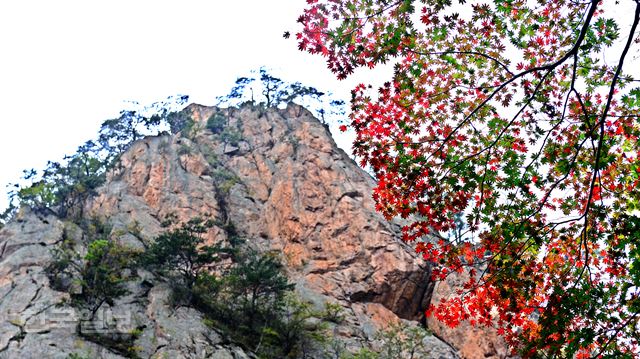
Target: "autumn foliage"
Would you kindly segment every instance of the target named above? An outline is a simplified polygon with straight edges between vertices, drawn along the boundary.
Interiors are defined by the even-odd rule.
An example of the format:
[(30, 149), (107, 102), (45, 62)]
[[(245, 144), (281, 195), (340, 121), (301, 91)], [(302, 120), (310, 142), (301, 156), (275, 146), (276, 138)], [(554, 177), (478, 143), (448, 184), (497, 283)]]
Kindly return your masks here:
[(454, 327), (464, 319), (479, 325), (494, 325), (513, 348), (525, 357), (632, 358), (640, 356), (640, 146), (640, 80), (634, 77), (633, 55), (639, 48), (640, 1), (535, 1), (501, 0), (492, 1), (408, 0), (308, 0), (297, 38), (300, 49), (326, 58), (329, 69), (343, 79), (359, 67), (373, 67), (391, 60), (396, 65), (393, 77), (375, 92), (370, 84), (359, 84), (353, 91), (349, 127), (355, 131), (354, 151), (364, 166), (370, 166), (378, 181), (374, 195), (378, 208), (388, 219), (398, 216), (411, 220), (403, 229), (405, 241), (414, 243), (417, 252), (434, 264), (434, 277), (441, 280), (453, 273), (467, 273), (470, 279), (456, 297), (433, 305), (426, 313)]

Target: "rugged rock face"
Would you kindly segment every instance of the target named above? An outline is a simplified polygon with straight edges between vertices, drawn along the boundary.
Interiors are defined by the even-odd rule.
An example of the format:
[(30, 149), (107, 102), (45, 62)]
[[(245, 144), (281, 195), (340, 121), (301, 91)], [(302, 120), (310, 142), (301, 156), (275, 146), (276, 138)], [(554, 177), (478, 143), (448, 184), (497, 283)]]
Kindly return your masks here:
[[(154, 285), (147, 281), (144, 274), (130, 285), (130, 294), (120, 299), (111, 307), (107, 305), (100, 308), (94, 321), (85, 321), (87, 314), (68, 304), (69, 294), (53, 290), (44, 269), (52, 261), (50, 247), (70, 236), (83, 236), (82, 230), (68, 222), (63, 222), (52, 216), (43, 216), (23, 211), (18, 219), (6, 226), (0, 233), (0, 358), (67, 358), (73, 353), (85, 358), (106, 358), (111, 359), (132, 357), (126, 353), (134, 348), (140, 358), (221, 358), (246, 359), (251, 358), (242, 349), (225, 342), (220, 334), (204, 325), (200, 313), (190, 308), (179, 308), (175, 310), (167, 305), (169, 290), (162, 284)], [(115, 342), (126, 343), (136, 330), (140, 333), (130, 347), (98, 345), (96, 341), (103, 343)]]
[[(373, 179), (336, 146), (326, 128), (307, 111), (295, 104), (280, 110), (246, 106), (239, 109), (226, 109), (191, 105), (187, 109), (196, 123), (189, 134), (153, 137), (136, 142), (121, 158), (120, 166), (110, 174), (107, 183), (85, 206), (85, 216), (107, 220), (123, 244), (142, 248), (161, 232), (161, 220), (172, 214), (185, 221), (195, 216), (207, 215), (226, 225), (231, 225), (256, 248), (280, 254), (298, 294), (321, 309), (327, 301), (345, 307), (346, 320), (333, 330), (351, 351), (368, 344), (378, 329), (384, 329), (392, 322), (420, 320), (433, 291), (429, 266), (413, 256), (412, 251), (399, 240), (399, 228), (376, 213), (370, 194), (374, 185)], [(168, 290), (163, 283), (144, 271), (130, 285), (130, 294), (104, 309), (99, 323), (79, 323), (80, 313), (66, 303), (69, 295), (52, 289), (43, 271), (51, 257), (51, 247), (68, 236), (83, 236), (82, 229), (54, 217), (25, 213), (0, 231), (0, 346), (0, 358), (64, 357), (75, 352), (103, 358), (119, 358), (126, 354), (119, 348), (107, 348), (94, 344), (85, 325), (106, 325), (121, 336), (131, 335), (131, 344), (142, 358), (248, 358), (252, 355), (225, 341), (220, 333), (203, 325), (199, 312), (188, 308), (173, 310), (167, 306)], [(440, 337), (450, 341), (464, 357), (504, 357), (502, 350), (477, 349), (485, 342), (464, 340), (466, 333), (450, 332), (431, 322)], [(427, 358), (456, 358), (458, 351), (435, 337), (429, 337)], [(208, 118), (217, 114), (227, 118), (225, 132), (216, 134), (204, 128)], [(220, 225), (207, 233), (207, 242), (225, 241), (227, 232)]]

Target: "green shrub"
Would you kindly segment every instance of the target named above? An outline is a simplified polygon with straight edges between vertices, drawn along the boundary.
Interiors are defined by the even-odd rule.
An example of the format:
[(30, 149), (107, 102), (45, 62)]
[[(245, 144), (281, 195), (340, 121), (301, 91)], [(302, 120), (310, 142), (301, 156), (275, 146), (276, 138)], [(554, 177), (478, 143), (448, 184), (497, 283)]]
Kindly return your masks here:
[[(300, 301), (292, 294), (293, 284), (289, 283), (279, 259), (271, 254), (262, 254), (254, 250), (240, 247), (244, 243), (231, 223), (221, 227), (227, 232), (229, 246), (222, 245), (208, 246), (203, 244), (203, 236), (215, 223), (196, 218), (157, 237), (155, 241), (147, 250), (143, 257), (143, 263), (155, 272), (173, 283), (174, 295), (174, 304), (191, 305), (205, 314), (205, 324), (223, 331), (234, 341), (256, 353), (262, 358), (315, 358), (314, 353), (320, 353), (325, 343), (327, 323), (324, 312), (313, 312), (310, 304)], [(328, 306), (329, 317), (336, 321), (340, 319), (340, 312), (335, 306)], [(172, 225), (173, 221), (168, 221), (165, 225)]]
[(201, 309), (208, 313), (213, 313), (223, 309), (221, 307), (218, 299), (218, 295), (221, 289), (224, 285), (224, 281), (219, 278), (215, 275), (204, 271), (197, 274), (193, 288), (193, 295), (192, 295), (195, 306)]
[(187, 155), (191, 154), (192, 152), (192, 150), (190, 146), (186, 144), (181, 144), (177, 151), (178, 156)]
[(315, 358), (325, 345), (327, 322), (322, 319), (322, 313), (313, 311), (311, 305), (298, 299), (292, 292), (293, 286), (284, 274), (284, 268), (277, 258), (270, 254), (265, 255), (252, 250), (246, 250), (239, 258), (226, 275), (220, 278), (216, 283), (216, 295), (209, 298), (215, 298), (214, 310), (209, 311), (210, 323), (214, 323), (218, 328), (222, 327), (233, 339), (257, 354), (261, 358)]
[[(243, 254), (238, 262), (231, 270), (227, 278), (228, 288), (232, 297), (243, 313), (250, 317), (256, 318), (266, 317), (271, 313), (278, 310), (286, 293), (293, 289), (294, 285), (289, 283), (287, 278), (284, 274), (282, 265), (274, 256), (268, 255), (263, 255), (253, 250), (250, 250)], [(257, 323), (253, 319), (251, 323)]]
[(189, 114), (185, 111), (180, 111), (178, 112), (168, 112), (165, 117), (166, 122), (169, 124), (171, 133), (176, 134), (181, 131), (190, 132), (195, 122)]
[(379, 353), (375, 352), (368, 348), (361, 348), (359, 351), (353, 354), (348, 354), (342, 357), (342, 358), (347, 359), (380, 359), (381, 357)]
[(217, 138), (224, 143), (230, 144), (236, 147), (242, 139), (242, 135), (238, 129), (228, 126), (228, 120), (226, 116), (220, 113), (214, 113), (208, 118), (206, 126), (213, 134), (218, 136)]
[(194, 140), (201, 132), (203, 128), (204, 127), (200, 124), (196, 122), (190, 122), (190, 124), (184, 128), (181, 132), (184, 137), (187, 138)]
[(227, 119), (223, 114), (219, 113), (214, 113), (208, 118), (206, 126), (213, 134), (221, 134), (227, 124)]
[[(24, 171), (23, 179), (31, 184), (23, 187), (16, 185), (16, 189), (9, 193), (11, 204), (10, 208), (16, 208), (20, 206), (27, 206), (37, 211), (48, 209), (63, 218), (70, 217), (78, 219), (82, 214), (82, 205), (86, 199), (95, 193), (95, 189), (104, 183), (106, 178), (105, 173), (112, 165), (112, 157), (105, 158), (97, 144), (92, 141), (87, 141), (84, 145), (80, 146), (75, 154), (65, 157), (65, 162), (48, 162), (47, 166), (44, 171), (40, 174), (35, 170)], [(11, 217), (13, 213), (7, 213), (6, 217)], [(14, 203), (16, 200), (19, 204), (17, 207)]]
[(230, 189), (236, 184), (240, 182), (239, 177), (229, 170), (223, 167), (215, 167), (211, 172), (213, 178), (215, 182), (216, 187), (223, 193), (229, 193)]
[(115, 299), (127, 293), (125, 285), (130, 278), (129, 273), (136, 270), (136, 264), (140, 251), (121, 245), (110, 239), (105, 233), (109, 231), (109, 227), (94, 219), (85, 225), (85, 236), (89, 238), (86, 254), (83, 256), (79, 254), (77, 246), (81, 243), (76, 243), (68, 234), (69, 229), (65, 228), (63, 232), (63, 239), (60, 244), (52, 249), (53, 261), (45, 268), (52, 287), (59, 290), (70, 291), (74, 303), (78, 306), (86, 308), (94, 313), (104, 302), (112, 306)]
[(217, 167), (221, 165), (217, 155), (211, 147), (207, 145), (203, 145), (199, 147), (201, 153), (204, 157), (209, 165), (209, 166), (213, 167)]
[(317, 319), (322, 314), (312, 310), (312, 304), (299, 300), (292, 292), (285, 297), (284, 305), (278, 319), (272, 323), (271, 336), (266, 338), (265, 343), (265, 348), (271, 355), (268, 357), (305, 358), (315, 358), (318, 353), (322, 352), (327, 341), (327, 323)]
[[(328, 323), (320, 319), (321, 313), (312, 310), (311, 304), (298, 299), (288, 286), (275, 289), (269, 301), (260, 300), (256, 302), (256, 308), (252, 310), (250, 302), (251, 295), (247, 295), (241, 300), (234, 302), (233, 297), (236, 293), (237, 283), (229, 284), (229, 277), (221, 279), (216, 298), (216, 310), (209, 312), (206, 323), (211, 326), (226, 332), (232, 339), (256, 354), (261, 358), (316, 358), (318, 354), (324, 352), (327, 341), (327, 333)], [(245, 286), (248, 290), (252, 286)]]
[(56, 290), (68, 292), (74, 283), (77, 282), (82, 270), (82, 264), (80, 255), (76, 252), (73, 241), (65, 237), (64, 232), (63, 233), (63, 240), (55, 247), (51, 249), (52, 260), (45, 269), (50, 283), (51, 287)]
[(327, 302), (326, 301), (324, 310), (321, 314), (323, 319), (327, 321), (332, 322), (336, 324), (340, 324), (344, 319), (343, 313), (344, 309), (340, 304)]
[(202, 276), (206, 275), (206, 270), (211, 269), (220, 261), (230, 256), (233, 250), (224, 246), (220, 243), (213, 246), (204, 245), (204, 235), (214, 225), (214, 221), (198, 218), (193, 218), (179, 227), (158, 236), (145, 252), (142, 260), (146, 267), (166, 278), (171, 278), (174, 285), (175, 299), (184, 304), (192, 304), (194, 298), (194, 288), (198, 282), (203, 280)]
[(157, 135), (163, 132), (162, 128), (168, 125), (174, 133), (181, 131), (195, 135), (198, 129), (196, 124), (185, 111), (171, 112), (172, 108), (183, 104), (188, 100), (188, 96), (176, 96), (137, 110), (123, 110), (118, 118), (110, 119), (103, 122), (96, 139), (87, 141), (73, 153), (60, 162), (49, 161), (43, 171), (29, 170), (24, 171), (23, 179), (26, 185), (14, 185), (8, 195), (10, 201), (8, 209), (0, 215), (0, 222), (4, 222), (13, 218), (20, 207), (27, 206), (37, 211), (52, 212), (63, 218), (81, 219), (84, 202), (95, 193), (96, 189), (104, 183), (108, 171), (118, 169), (120, 156), (136, 141), (148, 135)]
[(232, 129), (234, 128), (226, 127), (220, 134), (220, 140), (224, 143), (230, 144), (234, 146), (237, 146), (242, 139), (242, 134), (236, 129)]
[(80, 299), (95, 311), (105, 302), (113, 306), (113, 300), (127, 293), (125, 287), (125, 283), (131, 278), (125, 275), (125, 270), (135, 269), (135, 263), (139, 252), (133, 249), (118, 244), (111, 240), (105, 239), (98, 239), (89, 244), (88, 251), (84, 258), (84, 266), (81, 271), (81, 277), (82, 293)]

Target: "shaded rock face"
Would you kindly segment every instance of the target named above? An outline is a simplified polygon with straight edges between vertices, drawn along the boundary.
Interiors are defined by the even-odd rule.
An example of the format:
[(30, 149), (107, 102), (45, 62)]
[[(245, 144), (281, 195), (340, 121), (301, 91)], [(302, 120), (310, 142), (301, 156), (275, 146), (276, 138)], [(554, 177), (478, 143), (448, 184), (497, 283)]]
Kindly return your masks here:
[[(138, 141), (122, 156), (119, 166), (110, 173), (107, 182), (84, 207), (86, 217), (98, 217), (109, 222), (121, 243), (142, 249), (163, 230), (160, 224), (170, 214), (185, 222), (196, 216), (208, 216), (220, 223), (206, 234), (208, 244), (226, 240), (230, 225), (255, 248), (279, 254), (299, 295), (320, 310), (327, 301), (344, 307), (345, 321), (332, 330), (348, 349), (354, 351), (371, 341), (376, 331), (398, 322), (420, 320), (433, 292), (429, 265), (414, 256), (412, 249), (400, 241), (399, 226), (386, 220), (376, 212), (370, 195), (375, 184), (372, 178), (335, 145), (327, 129), (306, 110), (291, 104), (285, 109), (264, 109), (247, 105), (237, 110), (191, 105), (185, 109), (196, 122), (189, 134), (153, 137)], [(125, 354), (97, 344), (80, 321), (81, 314), (66, 303), (69, 295), (52, 289), (42, 269), (51, 261), (51, 248), (67, 235), (83, 236), (82, 231), (71, 223), (26, 213), (0, 231), (0, 315), (12, 318), (0, 321), (0, 358), (61, 357), (76, 352), (103, 358), (119, 358)], [(100, 319), (121, 335), (138, 333), (131, 341), (139, 356), (145, 358), (248, 358), (252, 355), (223, 340), (219, 333), (203, 325), (201, 313), (189, 308), (172, 309), (166, 304), (170, 293), (162, 281), (143, 271), (130, 285), (130, 293), (105, 309)], [(477, 358), (469, 341), (459, 340), (467, 334), (447, 331), (432, 323), (439, 336), (452, 343), (466, 357)], [(457, 358), (457, 350), (435, 337), (429, 337), (425, 358)], [(45, 316), (67, 316), (66, 325), (57, 324), (31, 331), (28, 324)], [(213, 114), (222, 114), (227, 120), (224, 132), (215, 134), (206, 129), (206, 122)], [(477, 350), (484, 357), (501, 357), (500, 351)], [(48, 313), (52, 309), (72, 314)]]
[[(106, 358), (111, 359), (131, 357), (129, 350), (144, 358), (223, 358), (246, 359), (251, 358), (242, 349), (225, 342), (220, 334), (204, 325), (201, 314), (192, 309), (184, 308), (173, 309), (166, 305), (171, 291), (161, 283), (153, 284), (145, 279), (149, 274), (143, 274), (129, 285), (129, 294), (117, 300), (112, 307), (105, 305), (98, 310), (94, 319), (87, 321), (88, 314), (68, 304), (70, 295), (53, 289), (44, 270), (52, 260), (51, 247), (71, 236), (82, 237), (83, 233), (77, 226), (50, 216), (43, 217), (26, 211), (0, 231), (0, 358), (14, 359), (23, 358), (67, 358), (73, 353), (85, 358)], [(138, 333), (128, 348), (112, 346), (108, 344), (125, 339)]]

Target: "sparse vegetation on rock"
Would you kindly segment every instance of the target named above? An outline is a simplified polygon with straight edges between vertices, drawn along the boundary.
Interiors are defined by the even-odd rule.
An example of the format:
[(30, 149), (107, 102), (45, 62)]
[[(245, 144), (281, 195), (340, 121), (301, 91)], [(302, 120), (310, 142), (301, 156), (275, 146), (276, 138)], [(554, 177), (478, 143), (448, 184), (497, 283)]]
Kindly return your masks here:
[(345, 112), (345, 101), (334, 98), (332, 94), (320, 91), (313, 87), (304, 85), (299, 82), (289, 83), (272, 75), (266, 68), (262, 67), (256, 71), (252, 71), (249, 77), (240, 77), (236, 80), (235, 85), (228, 94), (217, 98), (220, 105), (235, 106), (245, 103), (260, 106), (261, 110), (280, 106), (295, 102), (303, 105), (310, 110), (325, 124), (330, 117), (344, 116)]
[[(110, 229), (101, 221), (94, 219), (89, 225), (93, 231), (84, 232), (89, 234), (86, 243), (78, 243), (72, 238), (64, 236), (60, 244), (52, 249), (52, 260), (46, 269), (53, 286), (58, 289), (69, 291), (75, 305), (88, 310), (93, 315), (104, 304), (112, 305), (115, 299), (127, 293), (125, 286), (126, 282), (131, 279), (132, 273), (136, 268), (139, 251), (117, 243), (116, 241), (109, 237)], [(86, 245), (86, 252), (83, 256), (78, 250)]]
[[(193, 306), (205, 314), (207, 324), (222, 329), (234, 340), (264, 358), (310, 358), (311, 352), (318, 354), (324, 336), (322, 320), (311, 321), (312, 316), (322, 317), (312, 311), (310, 305), (297, 299), (292, 292), (293, 286), (288, 280), (284, 272), (284, 268), (276, 256), (260, 253), (252, 249), (237, 247), (238, 241), (232, 241), (236, 246), (205, 245), (203, 235), (214, 225), (214, 221), (195, 218), (158, 236), (143, 255), (145, 267), (154, 270), (159, 276), (169, 282), (174, 292), (173, 306), (184, 305)], [(332, 312), (335, 316), (335, 307)]]
[[(187, 222), (158, 236), (142, 255), (142, 263), (146, 268), (154, 271), (163, 278), (167, 278), (174, 289), (176, 304), (189, 304), (199, 300), (198, 293), (195, 289), (197, 283), (199, 289), (207, 281), (208, 271), (216, 270), (221, 261), (232, 256), (235, 250), (218, 243), (214, 245), (205, 245), (203, 236), (214, 225), (213, 221), (194, 218)], [(171, 221), (163, 223), (167, 226), (171, 225)], [(216, 293), (208, 293), (205, 295), (213, 295)]]

